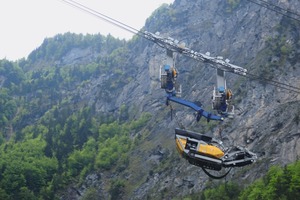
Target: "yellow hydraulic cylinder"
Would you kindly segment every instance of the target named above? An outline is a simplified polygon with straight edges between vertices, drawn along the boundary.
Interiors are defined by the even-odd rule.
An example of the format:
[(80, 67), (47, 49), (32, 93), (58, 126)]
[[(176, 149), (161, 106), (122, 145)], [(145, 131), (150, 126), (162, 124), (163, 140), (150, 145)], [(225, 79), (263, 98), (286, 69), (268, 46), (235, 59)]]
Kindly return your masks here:
[(186, 145), (187, 140), (182, 138), (176, 138), (176, 145), (178, 150), (180, 154), (182, 154)]
[(220, 157), (224, 156), (224, 152), (222, 150), (215, 146), (203, 144), (200, 144), (199, 147), (198, 152), (202, 153), (203, 154), (211, 156), (217, 158), (222, 158)]

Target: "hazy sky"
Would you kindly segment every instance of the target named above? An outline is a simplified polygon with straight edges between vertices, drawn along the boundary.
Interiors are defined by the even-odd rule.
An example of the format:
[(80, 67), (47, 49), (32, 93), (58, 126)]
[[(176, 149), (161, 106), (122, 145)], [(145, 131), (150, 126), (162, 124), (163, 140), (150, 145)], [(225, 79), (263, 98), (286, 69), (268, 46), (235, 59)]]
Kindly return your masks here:
[[(40, 46), (46, 37), (52, 37), (56, 34), (70, 32), (74, 33), (93, 34), (99, 33), (105, 35), (109, 33), (116, 37), (130, 39), (133, 35), (126, 31), (68, 5), (60, 0), (0, 0), (0, 59), (17, 60), (24, 57), (25, 58), (35, 49)], [(145, 24), (145, 20), (149, 17), (154, 10), (164, 3), (173, 4), (174, 0), (74, 0), (90, 8), (117, 20), (139, 30)]]

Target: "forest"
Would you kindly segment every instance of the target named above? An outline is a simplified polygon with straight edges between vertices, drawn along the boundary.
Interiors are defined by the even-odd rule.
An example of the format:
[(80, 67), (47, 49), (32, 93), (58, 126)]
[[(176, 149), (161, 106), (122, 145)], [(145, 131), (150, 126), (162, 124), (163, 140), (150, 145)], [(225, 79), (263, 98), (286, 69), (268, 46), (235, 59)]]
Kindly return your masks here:
[[(41, 200), (65, 199), (74, 193), (77, 198), (86, 200), (95, 199), (124, 199), (128, 198), (189, 200), (228, 199), (293, 199), (300, 196), (299, 127), (300, 112), (299, 95), (270, 85), (268, 81), (248, 79), (228, 73), (228, 84), (234, 92), (237, 114), (235, 119), (222, 124), (222, 131), (218, 131), (217, 122), (195, 121), (193, 113), (177, 106), (173, 111), (166, 107), (165, 94), (161, 88), (157, 74), (165, 52), (156, 45), (137, 36), (129, 41), (117, 39), (110, 35), (65, 33), (49, 38), (45, 38), (41, 46), (31, 52), (29, 56), (16, 61), (0, 59), (0, 199), (14, 200), (19, 199)], [(165, 30), (165, 35), (183, 39), (191, 48), (203, 53), (207, 52), (230, 58), (232, 62), (247, 68), (251, 73), (269, 80), (274, 79), (289, 85), (296, 85), (299, 81), (300, 46), (299, 23), (284, 17), (279, 19), (278, 15), (245, 1), (235, 0), (219, 1), (175, 1), (173, 6), (165, 5), (155, 11), (146, 21), (145, 29), (153, 32)], [(178, 125), (184, 125), (203, 134), (224, 136), (226, 143), (230, 139), (236, 144), (250, 146), (260, 159), (254, 164), (230, 173), (229, 178), (218, 181), (208, 178), (199, 167), (192, 166), (178, 155), (174, 142), (173, 130)], [(180, 70), (180, 77), (183, 83), (183, 98), (200, 101), (207, 107), (210, 106), (211, 96), (215, 81), (215, 69), (182, 56), (175, 61)], [(299, 1), (287, 1), (292, 5), (298, 5)], [(181, 121), (177, 124), (175, 119), (178, 115)]]
[[(0, 60), (0, 145), (0, 199), (58, 199), (60, 190), (75, 182), (82, 182), (89, 172), (111, 170), (119, 173), (128, 166), (130, 153), (139, 141), (143, 139), (141, 132), (147, 132), (147, 124), (153, 116), (146, 112), (139, 115), (133, 110), (129, 110), (125, 104), (120, 107), (117, 115), (96, 112), (95, 105), (90, 105), (77, 93), (73, 93), (74, 88), (77, 91), (99, 74), (114, 74), (113, 78), (105, 80), (104, 85), (106, 89), (102, 89), (105, 95), (112, 90), (117, 90), (125, 83), (131, 80), (130, 74), (119, 69), (123, 62), (121, 58), (129, 51), (122, 41), (109, 36), (105, 37), (97, 35), (93, 36), (84, 36), (67, 33), (44, 41), (43, 45), (32, 53), (27, 60), (16, 62), (5, 60)], [(200, 193), (185, 197), (188, 199), (290, 199), (295, 195), (300, 196), (300, 162), (283, 167), (273, 166), (265, 176), (244, 188), (233, 182), (216, 186), (207, 184), (207, 189)], [(69, 50), (75, 48), (84, 48), (100, 41), (100, 45), (96, 51), (105, 51), (107, 54), (98, 58), (96, 62), (85, 64), (58, 66), (43, 64), (43, 68), (36, 68), (31, 64), (42, 58), (44, 61), (58, 60)], [(117, 179), (111, 182), (109, 191), (112, 198), (117, 198), (126, 181)], [(91, 196), (95, 191), (89, 190), (84, 198)], [(63, 41), (63, 45), (58, 45), (57, 41)], [(103, 96), (109, 100), (109, 94)]]
[(207, 185), (207, 189), (200, 193), (189, 196), (184, 199), (197, 200), (197, 199), (206, 200), (210, 199), (237, 200), (250, 200), (265, 199), (263, 200), (272, 199), (293, 199), (300, 196), (300, 162), (298, 161), (283, 167), (275, 166), (271, 167), (265, 176), (257, 180), (250, 185), (246, 186), (245, 188), (241, 188), (238, 182), (230, 181), (222, 184), (216, 185), (211, 183)]
[[(57, 199), (56, 193), (75, 179), (80, 180), (93, 170), (105, 170), (109, 169), (122, 170), (128, 163), (129, 152), (135, 142), (135, 138), (130, 137), (130, 134), (141, 131), (151, 117), (150, 113), (143, 113), (136, 119), (128, 111), (125, 104), (119, 109), (118, 116), (96, 113), (93, 105), (88, 105), (76, 94), (68, 96), (62, 93), (71, 93), (77, 87), (82, 87), (99, 73), (115, 74), (114, 79), (110, 79), (105, 83), (110, 91), (125, 81), (121, 77), (127, 75), (114, 66), (120, 65), (119, 57), (123, 54), (123, 41), (109, 37), (103, 37), (99, 35), (91, 36), (76, 35), (67, 33), (63, 35), (58, 35), (54, 38), (46, 39), (41, 47), (32, 53), (27, 60), (21, 60), (17, 63), (6, 60), (0, 60), (0, 79), (1, 83), (0, 94), (0, 153), (1, 157), (0, 164), (1, 173), (0, 178), (0, 199)], [(103, 49), (109, 53), (106, 57), (99, 59), (97, 63), (91, 63), (80, 65), (59, 67), (50, 65), (33, 70), (31, 64), (41, 58), (45, 60), (57, 60), (64, 52), (76, 47), (84, 48), (88, 45), (93, 48), (95, 41), (103, 40)], [(63, 45), (59, 45), (57, 41), (63, 41)]]

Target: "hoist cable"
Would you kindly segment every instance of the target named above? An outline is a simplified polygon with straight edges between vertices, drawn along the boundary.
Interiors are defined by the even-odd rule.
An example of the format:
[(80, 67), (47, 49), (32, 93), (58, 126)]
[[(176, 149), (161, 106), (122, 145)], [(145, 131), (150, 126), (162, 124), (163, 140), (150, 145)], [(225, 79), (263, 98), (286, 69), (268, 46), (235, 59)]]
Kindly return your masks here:
[[(177, 113), (174, 114), (177, 125), (182, 129), (185, 130), (185, 129), (184, 125), (180, 122), (176, 114)], [(174, 110), (172, 105), (169, 101), (168, 103), (170, 108), (171, 115), (171, 119), (172, 121), (173, 111)]]
[(274, 80), (259, 76), (249, 73), (247, 73), (247, 75), (243, 76), (254, 80), (258, 80), (273, 86), (283, 89), (296, 93), (300, 94), (300, 88), (290, 85), (280, 82)]
[[(59, 0), (69, 5), (87, 13), (105, 21), (109, 23), (125, 30), (134, 34), (136, 34), (146, 39), (155, 43), (163, 48), (183, 54), (196, 60), (212, 64), (212, 63), (219, 64), (210, 58), (213, 58), (200, 53), (196, 54), (193, 50), (187, 49), (183, 50), (176, 45), (170, 44), (165, 42), (164, 38), (153, 38), (153, 34), (146, 32), (140, 31), (119, 21), (112, 18), (99, 12), (85, 6), (73, 0)], [(229, 72), (252, 79), (260, 80), (276, 87), (291, 91), (300, 94), (300, 88), (290, 85), (262, 77), (246, 72), (245, 74), (236, 73), (232, 71)], [(243, 68), (228, 63), (227, 65), (233, 66), (237, 68)], [(213, 65), (209, 65), (212, 67), (218, 69), (218, 67)], [(252, 0), (247, 0), (255, 3), (257, 3)], [(224, 62), (223, 60), (220, 61)]]
[[(295, 20), (299, 22), (300, 22), (300, 19), (298, 19), (294, 17), (287, 14), (285, 13), (291, 13), (289, 14), (295, 15), (300, 17), (300, 14), (293, 12), (289, 10), (286, 10), (274, 4), (272, 4), (268, 2), (262, 0), (260, 1), (261, 3), (258, 2), (254, 0), (248, 0), (248, 1), (265, 8), (270, 10), (287, 17)], [(276, 8), (271, 8), (271, 6), (274, 7)]]
[(272, 6), (280, 10), (284, 11), (293, 15), (299, 16), (300, 18), (300, 14), (297, 13), (291, 10), (287, 9), (285, 9), (270, 2), (263, 0), (257, 0), (263, 2), (264, 4)]
[(130, 32), (134, 34), (139, 34), (140, 31), (119, 21), (112, 18), (99, 12), (81, 4), (75, 1), (71, 0), (59, 0), (61, 1), (72, 6), (73, 7), (85, 12), (91, 15), (101, 19), (109, 23), (125, 30)]
[(268, 2), (264, 0), (260, 0), (260, 1), (266, 3), (264, 4), (268, 4), (275, 7), (288, 13), (291, 13), (292, 14), (300, 17), (300, 14), (297, 13), (291, 10), (287, 9), (285, 9), (270, 2)]

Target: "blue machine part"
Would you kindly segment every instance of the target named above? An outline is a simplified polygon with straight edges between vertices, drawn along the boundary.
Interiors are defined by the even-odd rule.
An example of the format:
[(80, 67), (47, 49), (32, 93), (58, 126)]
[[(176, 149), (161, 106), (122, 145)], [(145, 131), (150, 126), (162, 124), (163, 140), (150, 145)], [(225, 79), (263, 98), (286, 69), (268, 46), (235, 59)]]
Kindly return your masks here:
[(192, 102), (179, 98), (176, 97), (171, 95), (168, 95), (167, 98), (167, 102), (170, 101), (186, 106), (191, 108), (197, 111), (197, 121), (199, 121), (203, 115), (207, 120), (209, 122), (211, 120), (223, 121), (224, 119), (223, 117), (216, 115), (213, 114), (206, 111), (200, 106)]
[(224, 93), (225, 92), (225, 88), (223, 86), (219, 86), (221, 87), (218, 87), (218, 91), (221, 93)]
[(171, 67), (168, 65), (164, 65), (164, 69), (165, 71), (169, 71)]

